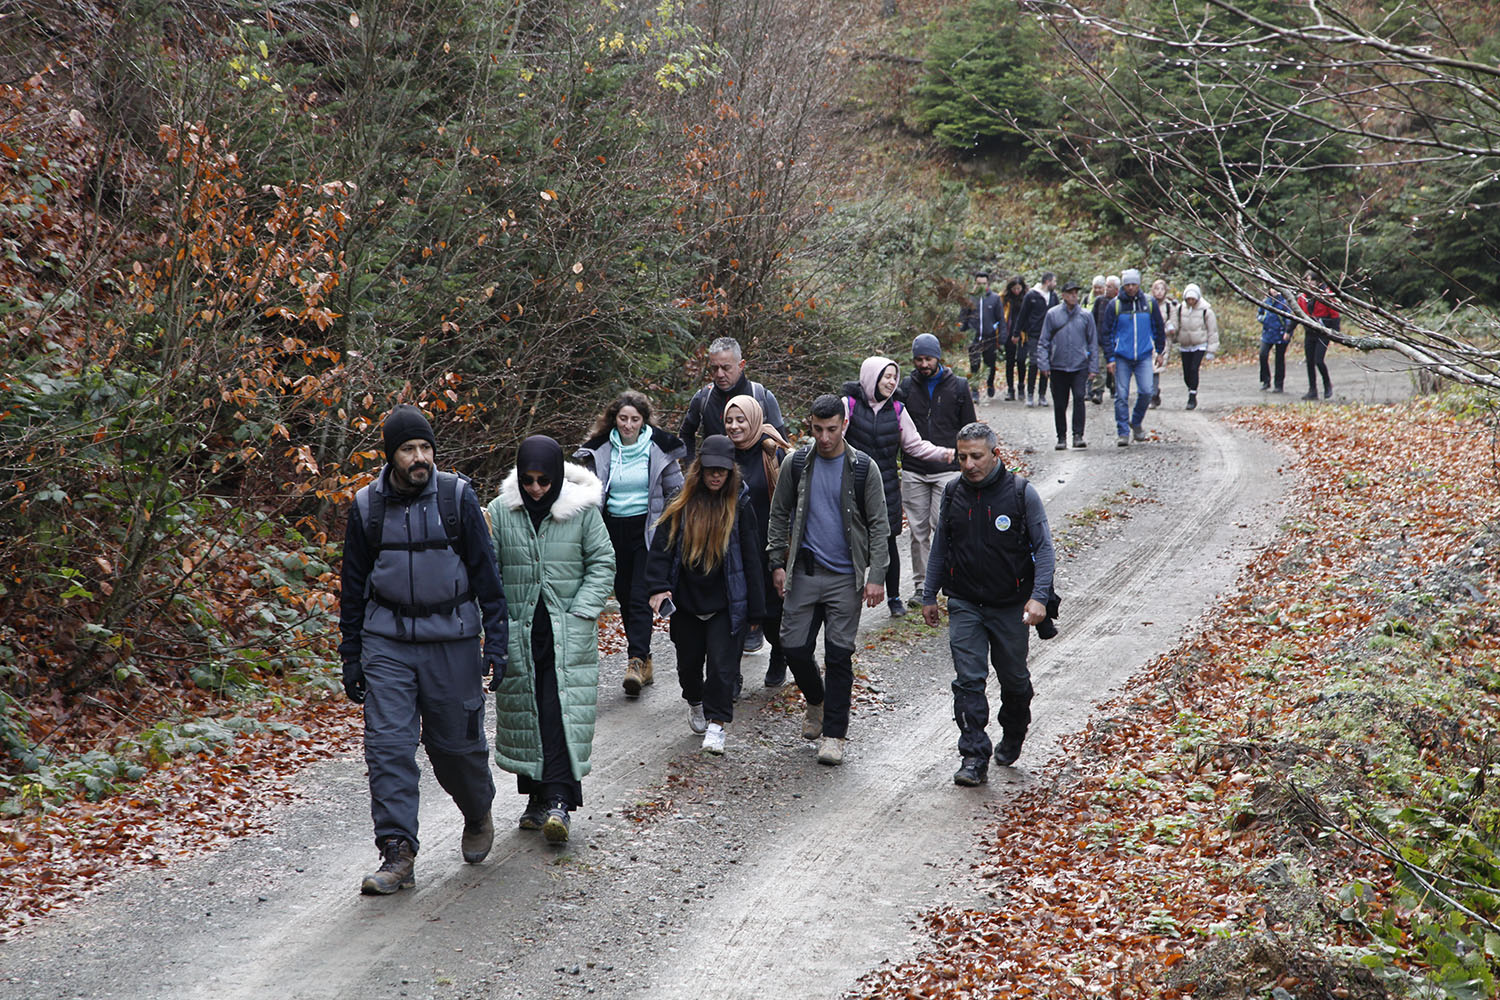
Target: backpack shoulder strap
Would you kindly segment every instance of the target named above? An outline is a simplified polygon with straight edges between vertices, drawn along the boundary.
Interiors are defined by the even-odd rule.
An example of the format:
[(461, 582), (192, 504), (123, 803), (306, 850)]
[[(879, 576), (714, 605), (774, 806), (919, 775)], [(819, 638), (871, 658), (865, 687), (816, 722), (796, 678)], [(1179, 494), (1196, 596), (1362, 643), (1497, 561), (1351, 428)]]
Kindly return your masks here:
[(450, 547), (457, 551), (461, 535), (460, 526), (460, 497), (464, 488), (470, 481), (467, 477), (455, 472), (437, 471), (437, 499), (439, 512)]
[(1026, 490), (1029, 484), (1028, 479), (1012, 472), (1017, 506), (1020, 516), (1022, 533), (1026, 540), (1028, 552), (1031, 548), (1031, 539), (1026, 498)]
[(854, 484), (857, 498), (863, 498), (871, 462), (870, 457), (863, 452), (856, 449), (854, 463)]
[(766, 399), (767, 391), (762, 383), (755, 381), (750, 381), (751, 395), (761, 407), (763, 412), (766, 408)]
[(795, 450), (791, 456), (790, 467), (791, 482), (795, 491), (800, 485), (800, 481), (809, 453), (809, 446), (804, 446)]
[(384, 494), (374, 489), (374, 482), (363, 487), (356, 493), (355, 502), (363, 527), (369, 549), (373, 552), (378, 552), (382, 541), (384, 516), (386, 504)]

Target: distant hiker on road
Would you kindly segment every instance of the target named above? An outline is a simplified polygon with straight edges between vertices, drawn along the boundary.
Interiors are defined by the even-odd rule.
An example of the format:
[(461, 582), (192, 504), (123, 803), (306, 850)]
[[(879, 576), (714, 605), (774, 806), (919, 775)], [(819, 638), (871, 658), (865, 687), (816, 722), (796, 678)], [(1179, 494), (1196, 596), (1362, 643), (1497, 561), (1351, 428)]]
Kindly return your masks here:
[(749, 380), (744, 373), (746, 367), (740, 344), (732, 338), (720, 337), (711, 343), (708, 350), (707, 368), (711, 381), (693, 396), (680, 427), (679, 435), (686, 447), (683, 464), (691, 463), (696, 451), (696, 442), (700, 433), (704, 437), (725, 432), (723, 417), (725, 407), (731, 398), (738, 395), (751, 395), (762, 407), (766, 422), (785, 438), (786, 433), (780, 408), (774, 394), (760, 383)]
[[(1129, 446), (1133, 434), (1136, 441), (1146, 441), (1143, 421), (1151, 400), (1155, 361), (1165, 353), (1165, 338), (1163, 317), (1147, 295), (1140, 290), (1140, 272), (1132, 267), (1123, 271), (1121, 293), (1111, 303), (1105, 314), (1106, 323), (1100, 331), (1101, 351), (1115, 380), (1115, 412), (1119, 447)], [(1136, 381), (1137, 394), (1133, 414), (1130, 407), (1130, 381)]]
[(1177, 347), (1182, 365), (1184, 383), (1188, 391), (1186, 410), (1196, 409), (1200, 370), (1203, 362), (1214, 358), (1220, 346), (1217, 318), (1209, 302), (1204, 298), (1198, 285), (1190, 283), (1184, 289), (1182, 302), (1168, 312), (1166, 335)]
[(1052, 272), (1044, 272), (1036, 285), (1025, 294), (1018, 323), (1025, 334), (1028, 369), (1026, 380), (1026, 406), (1046, 405), (1048, 378), (1037, 369), (1037, 354), (1042, 326), (1047, 311), (1060, 302), (1055, 290), (1056, 278)]
[(647, 555), (657, 520), (684, 482), (679, 460), (687, 451), (679, 439), (651, 424), (652, 407), (645, 394), (625, 390), (598, 416), (588, 441), (572, 457), (602, 480), (605, 499), (604, 518), (615, 554), (614, 591), (627, 641), (627, 665), (622, 685), (627, 696), (633, 698), (654, 681), (651, 648), (653, 618), (645, 588)]
[(1009, 278), (1002, 299), (1005, 327), (1003, 339), (1006, 364), (1007, 401), (1014, 401), (1017, 397), (1017, 376), (1023, 395), (1025, 386), (1026, 370), (1024, 351), (1021, 344), (1019, 321), (1026, 291), (1024, 280), (1018, 274)]
[[(1151, 298), (1159, 314), (1164, 328), (1169, 316), (1178, 305), (1170, 296), (1168, 283), (1163, 279), (1157, 278), (1150, 287)], [(1170, 355), (1164, 351), (1154, 362), (1151, 407), (1158, 408), (1161, 404), (1161, 376), (1170, 359)]]
[[(1089, 309), (1101, 341), (1101, 351), (1104, 339), (1106, 316), (1107, 311), (1119, 293), (1120, 279), (1115, 275), (1108, 275), (1104, 281), (1104, 295), (1096, 298)], [(1115, 390), (1113, 374), (1107, 367), (1108, 357), (1104, 356), (1101, 361), (1100, 370), (1091, 380), (1090, 399), (1094, 404), (1102, 404), (1103, 393), (1107, 388), (1113, 397)]]
[(988, 369), (987, 395), (994, 398), (997, 355), (1001, 330), (1005, 329), (1001, 296), (989, 287), (989, 273), (981, 271), (974, 274), (975, 296), (960, 312), (959, 327), (968, 333), (971, 397), (978, 402), (978, 381), (984, 369)]
[(1043, 374), (1050, 374), (1054, 397), (1054, 411), (1057, 436), (1056, 450), (1067, 449), (1067, 413), (1070, 394), (1072, 398), (1073, 448), (1085, 448), (1086, 393), (1090, 376), (1098, 373), (1100, 352), (1097, 333), (1092, 316), (1080, 305), (1080, 285), (1075, 281), (1069, 281), (1062, 287), (1062, 303), (1049, 310), (1044, 320), (1038, 351), (1038, 363)]
[(362, 893), (385, 895), (413, 886), (418, 840), (419, 773), (415, 752), (423, 741), (435, 777), (465, 816), (460, 850), (466, 863), (477, 864), (487, 856), (493, 841), (491, 806), (495, 791), (484, 728), (484, 676), (489, 674), (492, 687), (506, 676), (508, 627), (506, 599), (477, 496), (465, 478), (435, 469), (435, 435), (426, 417), (413, 405), (394, 407), (382, 425), (386, 464), (375, 481), (360, 489), (348, 517), (341, 577), (340, 651), (346, 695), (364, 706), (364, 740), (375, 840), (382, 858), (378, 870), (362, 879)]
[[(871, 457), (879, 468), (890, 522), (888, 546), (889, 563), (885, 578), (886, 597), (890, 615), (898, 618), (906, 614), (906, 607), (899, 596), (900, 564), (897, 540), (903, 523), (900, 480), (896, 459), (902, 451), (921, 459), (947, 464), (953, 461), (954, 451), (922, 440), (899, 388), (900, 372), (896, 362), (884, 357), (873, 356), (862, 363), (859, 381), (845, 383), (843, 387), (849, 419), (846, 441), (853, 447)], [(919, 596), (920, 569), (913, 566), (914, 596)]]
[(569, 839), (569, 813), (583, 805), (581, 778), (590, 772), (598, 687), (598, 623), (615, 574), (614, 552), (600, 508), (602, 488), (599, 478), (580, 465), (565, 463), (561, 446), (549, 436), (531, 436), (522, 441), (515, 466), (486, 510), (498, 561), (510, 591), (510, 656), (514, 667), (496, 690), (496, 760), (501, 768), (517, 775), (518, 792), (529, 797), (517, 824), (524, 830), (541, 829), (548, 842), (561, 843)]
[(958, 455), (963, 474), (944, 491), (942, 520), (927, 570), (922, 609), (925, 622), (935, 628), (941, 620), (936, 596), (940, 589), (948, 595), (949, 639), (956, 675), (953, 685), (955, 718), (958, 724), (961, 765), (952, 778), (956, 785), (975, 786), (985, 783), (992, 743), (987, 730), (989, 704), (985, 691), (990, 663), (994, 665), (1001, 690), (1000, 723), (1003, 737), (993, 756), (998, 765), (1011, 766), (1019, 757), (1031, 719), (1032, 684), (1027, 664), (1029, 629), (1045, 621), (1054, 572), (1054, 551), (1044, 508), (1036, 489), (1001, 464), (997, 436), (985, 423), (971, 423), (958, 433)]
[[(937, 336), (922, 334), (913, 339), (913, 374), (901, 381), (900, 394), (921, 438), (927, 443), (950, 449), (954, 447), (958, 430), (977, 417), (967, 382), (941, 364), (942, 350)], [(903, 448), (900, 487), (906, 518), (911, 531), (912, 577), (914, 585), (919, 581), (927, 560), (931, 538), (937, 518), (937, 506), (943, 487), (959, 474), (956, 462), (935, 462)], [(920, 597), (914, 591), (913, 602)]]
[[(814, 444), (797, 449), (784, 463), (772, 502), (768, 546), (774, 585), (783, 598), (782, 639), (789, 665), (807, 703), (802, 734), (808, 740), (819, 739), (818, 762), (827, 765), (842, 764), (848, 724), (853, 678), (852, 660), (862, 601), (871, 608), (883, 601), (889, 522), (879, 471), (869, 457), (846, 444), (845, 401), (834, 395), (821, 395), (812, 402), (809, 422)], [(814, 654), (819, 620), (823, 621), (826, 681), (820, 675)], [(972, 409), (967, 391), (962, 400)]]
[(677, 669), (683, 698), (689, 705), (689, 727), (703, 737), (702, 750), (713, 755), (724, 753), (727, 729), (733, 718), (733, 701), (738, 680), (744, 633), (750, 623), (763, 621), (765, 608), (759, 527), (750, 498), (744, 491), (731, 440), (721, 434), (705, 438), (680, 492), (663, 513), (652, 544), (648, 586), (652, 611), (659, 614), (670, 607), (670, 634), (677, 651)]
[[(1257, 313), (1257, 318), (1262, 326), (1261, 344), (1259, 355), (1261, 391), (1283, 392), (1286, 372), (1285, 357), (1294, 324), (1290, 317), (1292, 313), (1289, 303), (1283, 293), (1274, 285), (1268, 287), (1268, 293)], [(1269, 362), (1272, 351), (1275, 355), (1274, 376)]]
[[(760, 405), (750, 396), (736, 396), (731, 399), (725, 409), (726, 434), (735, 446), (735, 459), (756, 516), (758, 537), (765, 539), (769, 528), (770, 507), (782, 462), (791, 445), (776, 429), (766, 425)], [(785, 683), (786, 660), (780, 637), (782, 602), (771, 582), (771, 567), (763, 545), (757, 556), (763, 577), (766, 609), (761, 628), (771, 648), (764, 683), (768, 687), (778, 687)], [(742, 682), (737, 668), (736, 685)], [(754, 651), (747, 642), (745, 651)]]
[(1318, 375), (1322, 376), (1323, 398), (1331, 398), (1332, 392), (1330, 375), (1325, 359), (1331, 340), (1330, 336), (1314, 324), (1320, 324), (1322, 328), (1337, 332), (1341, 324), (1341, 315), (1333, 300), (1331, 287), (1313, 272), (1309, 270), (1303, 276), (1304, 291), (1298, 295), (1298, 308), (1314, 322), (1303, 322), (1305, 358), (1310, 390), (1301, 399), (1315, 401), (1318, 397)]

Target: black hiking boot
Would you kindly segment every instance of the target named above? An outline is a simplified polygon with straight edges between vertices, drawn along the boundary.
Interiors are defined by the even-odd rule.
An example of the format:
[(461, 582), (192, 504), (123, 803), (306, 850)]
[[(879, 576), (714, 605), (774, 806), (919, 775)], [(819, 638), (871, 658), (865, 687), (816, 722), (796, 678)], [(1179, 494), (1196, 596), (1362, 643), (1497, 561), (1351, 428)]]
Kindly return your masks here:
[(560, 802), (554, 804), (548, 811), (542, 827), (543, 835), (549, 843), (556, 844), (566, 843), (569, 837), (570, 819), (566, 805)]
[(994, 761), (1001, 766), (1012, 766), (1019, 758), (1024, 740), (1024, 735), (1005, 735), (994, 752)]
[(478, 864), (486, 858), (492, 847), (494, 836), (494, 828), (492, 815), (488, 810), (483, 817), (477, 820), (466, 820), (461, 838), (461, 852), (464, 861), (469, 864)]
[(387, 837), (381, 844), (382, 863), (376, 872), (366, 875), (361, 884), (361, 892), (366, 895), (389, 895), (401, 889), (414, 887), (414, 851), (409, 841), (401, 837)]
[(548, 812), (548, 803), (544, 798), (532, 792), (528, 799), (527, 807), (518, 820), (518, 828), (525, 830), (541, 830), (546, 820)]
[(976, 787), (987, 782), (987, 770), (988, 762), (985, 757), (963, 757), (960, 768), (953, 775), (954, 784), (967, 787)]
[(779, 687), (785, 684), (786, 680), (787, 664), (784, 653), (779, 649), (773, 649), (770, 655), (767, 669), (764, 679), (764, 687)]

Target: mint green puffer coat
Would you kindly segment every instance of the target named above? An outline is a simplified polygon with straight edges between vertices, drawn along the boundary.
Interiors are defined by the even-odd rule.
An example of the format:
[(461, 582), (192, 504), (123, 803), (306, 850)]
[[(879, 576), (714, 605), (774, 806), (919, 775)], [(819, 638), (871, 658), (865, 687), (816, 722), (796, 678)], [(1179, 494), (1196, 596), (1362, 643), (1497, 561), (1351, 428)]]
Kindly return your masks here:
[(580, 465), (565, 464), (565, 483), (551, 511), (536, 530), (522, 504), (517, 472), (513, 470), (486, 509), (509, 608), (509, 670), (495, 695), (496, 715), (495, 760), (503, 770), (541, 780), (543, 761), (534, 685), (535, 669), (532, 648), (532, 624), (538, 600), (545, 600), (552, 624), (561, 709), (575, 780), (589, 773), (591, 748), (595, 728), (598, 678), (598, 619), (613, 585), (614, 553), (600, 509), (602, 493), (600, 480)]

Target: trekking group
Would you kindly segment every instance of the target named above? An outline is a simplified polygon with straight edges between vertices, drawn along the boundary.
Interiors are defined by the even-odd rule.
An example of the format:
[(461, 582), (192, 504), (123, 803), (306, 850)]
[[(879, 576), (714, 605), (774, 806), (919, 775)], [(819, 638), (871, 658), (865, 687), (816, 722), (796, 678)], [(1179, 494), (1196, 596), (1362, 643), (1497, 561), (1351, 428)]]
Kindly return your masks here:
[[(1007, 398), (1042, 406), (1052, 386), (1059, 448), (1066, 448), (1070, 403), (1073, 447), (1084, 448), (1085, 401), (1114, 393), (1119, 446), (1144, 439), (1142, 421), (1158, 390), (1167, 338), (1176, 340), (1193, 409), (1199, 364), (1219, 347), (1212, 309), (1191, 284), (1179, 306), (1127, 268), (1119, 278), (1097, 278), (1087, 302), (1078, 283), (1046, 274), (1029, 291), (1018, 276), (997, 296), (982, 273), (960, 324), (971, 331), (972, 384), (948, 367), (937, 335), (916, 336), (907, 373), (894, 359), (870, 356), (840, 392), (818, 395), (802, 415), (810, 442), (794, 448), (774, 393), (748, 376), (741, 346), (730, 337), (707, 348), (708, 383), (693, 396), (676, 435), (662, 428), (646, 395), (624, 390), (604, 408), (570, 462), (560, 442), (541, 434), (524, 439), (497, 495), (484, 506), (467, 478), (438, 469), (434, 428), (416, 406), (397, 405), (382, 425), (385, 467), (355, 498), (345, 532), (340, 625), (344, 691), (363, 707), (372, 819), (380, 866), (361, 881), (361, 892), (385, 895), (412, 886), (419, 845), (417, 745), (424, 744), (435, 778), (463, 814), (462, 858), (477, 865), (492, 849), (494, 789), (485, 721), (486, 686), (496, 710), (493, 758), (526, 798), (517, 826), (565, 843), (590, 765), (599, 687), (598, 622), (613, 593), (627, 642), (624, 695), (636, 699), (655, 682), (654, 621), (666, 618), (688, 727), (707, 754), (724, 754), (743, 684), (742, 654), (770, 645), (764, 685), (778, 688), (790, 673), (803, 697), (802, 733), (824, 766), (843, 763), (850, 718), (856, 636), (863, 608), (885, 605), (893, 618), (919, 607), (928, 626), (941, 624), (938, 592), (946, 593), (961, 785), (984, 784), (990, 763), (1015, 764), (1030, 724), (1029, 635), (1055, 635), (1054, 552), (1044, 504), (1033, 486), (1004, 466), (995, 430), (976, 419), (980, 369), (987, 364), (992, 397), (999, 357), (1006, 359)], [(1262, 382), (1273, 352), (1279, 391), (1291, 326), (1274, 324), (1297, 314), (1272, 295), (1263, 308)], [(999, 744), (988, 735), (987, 677), (992, 665), (1000, 682)], [(910, 598), (902, 601), (899, 534), (910, 529)]]

